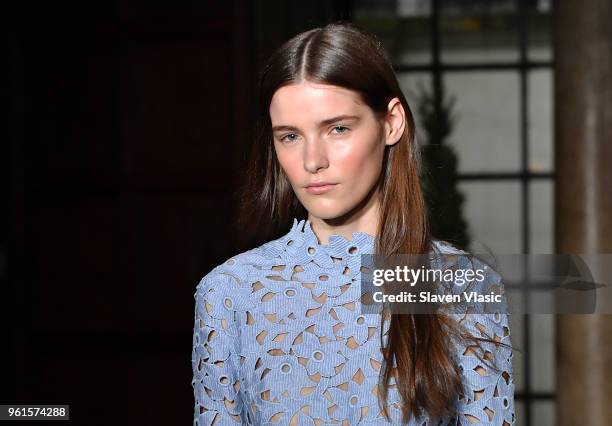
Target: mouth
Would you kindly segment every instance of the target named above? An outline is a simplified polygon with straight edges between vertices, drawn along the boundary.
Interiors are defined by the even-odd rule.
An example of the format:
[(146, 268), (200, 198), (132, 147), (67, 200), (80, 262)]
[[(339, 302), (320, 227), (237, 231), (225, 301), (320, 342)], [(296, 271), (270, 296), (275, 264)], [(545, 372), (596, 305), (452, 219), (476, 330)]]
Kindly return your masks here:
[(305, 188), (307, 192), (311, 193), (312, 194), (320, 194), (325, 193), (333, 189), (337, 184), (336, 184), (324, 182), (320, 183), (312, 184)]

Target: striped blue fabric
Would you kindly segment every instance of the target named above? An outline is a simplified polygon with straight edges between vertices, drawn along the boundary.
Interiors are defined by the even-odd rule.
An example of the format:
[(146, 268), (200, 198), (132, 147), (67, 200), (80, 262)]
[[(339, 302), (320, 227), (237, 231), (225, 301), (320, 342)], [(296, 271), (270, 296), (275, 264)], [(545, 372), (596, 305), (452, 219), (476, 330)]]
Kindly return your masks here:
[[(380, 316), (360, 314), (360, 287), (353, 284), (360, 281), (360, 254), (373, 254), (375, 237), (361, 232), (352, 233), (352, 240), (336, 235), (331, 236), (327, 245), (320, 244), (308, 221), (294, 219), (293, 225), (286, 235), (228, 259), (204, 276), (196, 287), (192, 360), (194, 400), (194, 425), (382, 425), (390, 422), (382, 415), (376, 392), (382, 359), (380, 348), (380, 328), (387, 332), (388, 321), (381, 322)], [(488, 342), (482, 342), (480, 358), (469, 342), (453, 339), (453, 356), (463, 375), (464, 391), (456, 400), (457, 415), (438, 424), (471, 425), (475, 424), (510, 425), (515, 423), (511, 348)], [(449, 314), (475, 337), (487, 337), (511, 345), (507, 313), (485, 314), (457, 312)], [(392, 424), (401, 424), (400, 399), (396, 389), (392, 386), (386, 403)], [(434, 248), (444, 254), (465, 253), (446, 243), (435, 241)], [(502, 285), (499, 274), (489, 268), (483, 286)], [(433, 425), (426, 412), (418, 418), (412, 417), (408, 425)]]

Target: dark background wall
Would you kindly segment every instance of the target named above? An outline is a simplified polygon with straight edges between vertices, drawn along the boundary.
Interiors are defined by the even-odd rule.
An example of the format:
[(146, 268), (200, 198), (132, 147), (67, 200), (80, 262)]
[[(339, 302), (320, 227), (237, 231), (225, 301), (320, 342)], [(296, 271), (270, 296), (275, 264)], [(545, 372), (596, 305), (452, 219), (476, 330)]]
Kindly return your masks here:
[(250, 141), (257, 67), (275, 47), (300, 30), (346, 16), (351, 2), (215, 1), (56, 1), (13, 2), (6, 5), (5, 38), (9, 61), (7, 85), (8, 120), (2, 147), (2, 232), (0, 266), (4, 371), (0, 403), (70, 404), (72, 421), (78, 424), (190, 424), (192, 415), (191, 348), (195, 284), (214, 266), (235, 253), (240, 231), (232, 226), (236, 207), (235, 192)]

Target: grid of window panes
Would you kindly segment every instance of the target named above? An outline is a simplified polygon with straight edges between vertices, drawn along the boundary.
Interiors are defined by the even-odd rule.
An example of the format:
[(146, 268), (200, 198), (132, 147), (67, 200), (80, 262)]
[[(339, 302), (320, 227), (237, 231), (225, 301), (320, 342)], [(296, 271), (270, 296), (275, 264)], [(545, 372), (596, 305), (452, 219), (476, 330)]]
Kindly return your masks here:
[[(425, 89), (435, 94), (433, 81), (441, 83), (445, 93), (456, 98), (453, 110), (455, 118), (449, 141), (458, 156), (459, 189), (465, 196), (463, 215), (468, 223), (472, 251), (480, 253), (490, 250), (495, 254), (534, 253), (552, 253), (554, 248), (553, 233), (553, 198), (554, 172), (552, 128), (553, 72), (551, 32), (553, 0), (354, 0), (354, 20), (376, 33), (390, 52), (404, 92), (415, 114), (420, 91)], [(513, 345), (521, 351), (514, 351), (515, 402), (517, 425), (555, 425), (555, 321), (552, 315), (510, 315)], [(417, 113), (417, 140), (421, 141), (425, 136)]]

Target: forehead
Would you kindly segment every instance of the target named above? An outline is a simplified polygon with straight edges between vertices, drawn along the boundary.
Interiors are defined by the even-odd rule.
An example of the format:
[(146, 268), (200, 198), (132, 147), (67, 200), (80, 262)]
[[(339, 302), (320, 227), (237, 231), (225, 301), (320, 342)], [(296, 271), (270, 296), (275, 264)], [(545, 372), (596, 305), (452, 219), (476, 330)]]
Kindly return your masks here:
[(290, 124), (284, 121), (315, 120), (323, 120), (333, 116), (344, 114), (357, 114), (369, 108), (362, 101), (360, 95), (352, 90), (336, 86), (305, 81), (284, 86), (278, 89), (273, 95), (269, 112), (273, 124)]

